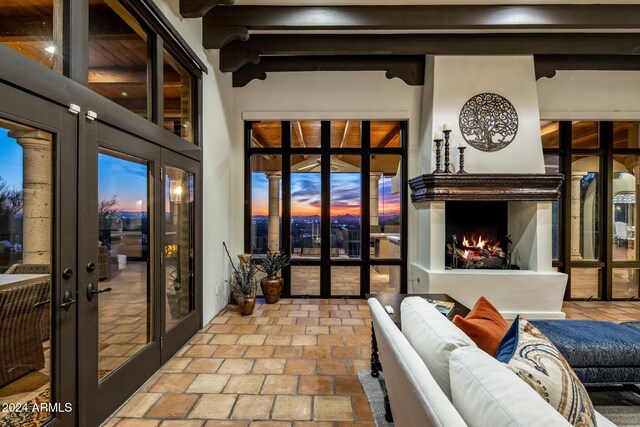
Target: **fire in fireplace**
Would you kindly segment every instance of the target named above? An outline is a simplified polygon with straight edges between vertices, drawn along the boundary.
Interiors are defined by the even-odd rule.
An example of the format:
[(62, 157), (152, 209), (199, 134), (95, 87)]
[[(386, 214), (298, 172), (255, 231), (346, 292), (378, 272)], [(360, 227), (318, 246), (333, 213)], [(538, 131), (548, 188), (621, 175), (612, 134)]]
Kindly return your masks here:
[(508, 233), (508, 202), (447, 202), (446, 211), (446, 248), (445, 256), (447, 268), (454, 269), (519, 269), (511, 264), (511, 239)]

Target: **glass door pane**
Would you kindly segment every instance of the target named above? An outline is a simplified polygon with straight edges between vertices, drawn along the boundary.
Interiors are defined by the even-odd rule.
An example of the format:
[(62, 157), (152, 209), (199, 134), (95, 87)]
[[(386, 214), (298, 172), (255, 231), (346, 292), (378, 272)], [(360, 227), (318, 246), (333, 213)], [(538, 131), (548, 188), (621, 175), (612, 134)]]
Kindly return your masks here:
[(359, 259), (361, 255), (361, 197), (362, 185), (360, 164), (361, 160), (360, 156), (354, 155), (333, 155), (331, 159), (331, 176), (330, 180), (331, 188), (330, 202), (331, 228), (331, 257), (335, 259)]
[(400, 247), (401, 227), (401, 193), (402, 189), (401, 183), (401, 165), (402, 157), (398, 155), (372, 155), (370, 166), (370, 244), (371, 258), (382, 259), (398, 259), (401, 255)]
[(291, 253), (292, 259), (300, 258), (305, 259), (319, 259), (321, 254), (321, 204), (322, 200), (321, 183), (321, 156), (315, 155), (291, 155)]
[(165, 191), (164, 262), (166, 306), (165, 325), (165, 330), (168, 330), (194, 310), (194, 279), (193, 274), (194, 266), (193, 262), (194, 240), (194, 174), (167, 165), (165, 169)]
[[(0, 426), (21, 426), (25, 420), (36, 419), (31, 411), (35, 403), (49, 404), (52, 397), (52, 343), (51, 322), (52, 278), (52, 208), (54, 204), (53, 153), (53, 134), (0, 119), (0, 406)], [(52, 415), (47, 408), (37, 414), (38, 422), (43, 423), (50, 419)], [(24, 404), (30, 407), (24, 411)]]
[(99, 314), (98, 333), (99, 356), (98, 361), (98, 380), (102, 381), (139, 352), (152, 340), (152, 309), (149, 254), (150, 232), (149, 224), (150, 212), (150, 164), (144, 160), (101, 148), (98, 158), (98, 206), (99, 226), (98, 259), (98, 282), (95, 289), (103, 292), (93, 297), (97, 297)]
[(613, 159), (613, 167), (612, 204), (613, 210), (612, 245), (613, 261), (635, 261), (639, 259), (638, 248), (635, 242), (636, 226), (638, 213), (637, 204), (637, 198), (639, 187), (640, 164), (638, 156), (622, 156), (616, 155)]
[(600, 237), (601, 224), (599, 216), (601, 187), (600, 174), (600, 156), (573, 156), (572, 162), (571, 183), (571, 257), (573, 261), (588, 260), (600, 260)]

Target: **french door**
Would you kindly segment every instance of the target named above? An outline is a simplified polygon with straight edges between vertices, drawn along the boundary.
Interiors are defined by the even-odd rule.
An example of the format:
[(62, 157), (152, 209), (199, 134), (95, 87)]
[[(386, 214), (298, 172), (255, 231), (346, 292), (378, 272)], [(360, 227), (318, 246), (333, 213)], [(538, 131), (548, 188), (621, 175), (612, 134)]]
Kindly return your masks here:
[(103, 420), (133, 393), (200, 328), (201, 321), (197, 304), (195, 281), (195, 223), (198, 163), (100, 122), (84, 122), (83, 140), (80, 145), (79, 207), (78, 333), (81, 338), (78, 349), (80, 380), (80, 425), (96, 425)]
[(76, 259), (77, 245), (76, 223), (77, 119), (64, 108), (23, 92), (0, 81), (0, 424), (4, 426), (40, 425), (47, 422), (61, 426), (75, 426), (78, 407), (76, 396), (76, 329), (78, 276)]

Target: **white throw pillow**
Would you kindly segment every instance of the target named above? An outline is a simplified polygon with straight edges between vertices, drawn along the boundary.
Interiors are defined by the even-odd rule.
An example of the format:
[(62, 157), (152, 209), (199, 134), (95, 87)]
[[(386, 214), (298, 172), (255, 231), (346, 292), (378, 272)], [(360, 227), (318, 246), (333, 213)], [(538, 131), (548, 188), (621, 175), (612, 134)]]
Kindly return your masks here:
[(459, 347), (471, 346), (476, 347), (475, 343), (460, 329), (456, 326), (446, 317), (434, 308), (435, 307), (420, 297), (410, 297), (404, 299), (401, 305), (401, 312), (402, 332), (421, 358), (444, 393), (451, 400), (449, 365), (449, 359), (452, 352)]
[(570, 426), (566, 419), (544, 400), (532, 389), (503, 364), (499, 362), (480, 349), (471, 347), (455, 349), (450, 358), (450, 367), (452, 402), (469, 427), (527, 427)]

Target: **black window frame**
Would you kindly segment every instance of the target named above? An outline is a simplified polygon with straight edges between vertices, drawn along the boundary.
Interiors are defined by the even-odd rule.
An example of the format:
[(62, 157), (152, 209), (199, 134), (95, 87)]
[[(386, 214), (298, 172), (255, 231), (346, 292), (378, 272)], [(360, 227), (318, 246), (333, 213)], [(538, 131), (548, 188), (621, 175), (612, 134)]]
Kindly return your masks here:
[[(370, 293), (370, 269), (374, 266), (400, 266), (400, 286), (399, 293), (407, 293), (408, 269), (408, 132), (408, 123), (406, 119), (397, 120), (352, 118), (361, 123), (361, 143), (359, 148), (347, 148), (331, 147), (331, 124), (333, 120), (312, 120), (321, 122), (321, 147), (315, 148), (291, 147), (291, 123), (296, 119), (284, 120), (267, 120), (281, 122), (281, 143), (279, 147), (260, 148), (252, 146), (252, 124), (260, 121), (244, 121), (245, 169), (244, 252), (252, 253), (251, 225), (252, 221), (252, 180), (251, 157), (257, 155), (280, 155), (282, 164), (281, 249), (290, 256), (291, 248), (291, 156), (296, 154), (319, 155), (325, 158), (329, 158), (334, 155), (361, 155), (361, 174), (362, 178), (361, 191), (361, 253), (358, 259), (338, 259), (330, 257), (330, 175), (329, 162), (323, 162), (321, 174), (322, 186), (321, 237), (323, 251), (320, 257), (312, 259), (294, 259), (292, 266), (320, 266), (320, 293), (312, 295), (299, 295), (291, 293), (291, 266), (284, 268), (282, 274), (284, 282), (283, 297), (361, 298)], [(369, 253), (370, 235), (370, 219), (369, 178), (371, 155), (395, 155), (401, 158), (401, 199), (400, 258), (384, 259), (371, 258)], [(332, 294), (331, 283), (331, 266), (360, 266), (360, 293), (356, 295), (342, 295)], [(400, 123), (400, 147), (370, 147), (370, 128), (371, 122), (391, 121)]]

